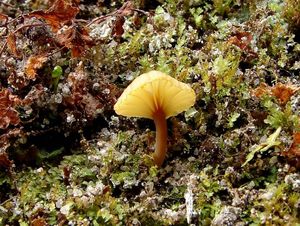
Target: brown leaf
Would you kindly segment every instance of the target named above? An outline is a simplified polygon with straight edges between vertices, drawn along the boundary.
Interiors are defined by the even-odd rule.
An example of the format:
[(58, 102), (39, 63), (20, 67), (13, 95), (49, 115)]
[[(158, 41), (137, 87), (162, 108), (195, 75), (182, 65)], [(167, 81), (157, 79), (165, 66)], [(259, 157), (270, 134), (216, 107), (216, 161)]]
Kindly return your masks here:
[(32, 219), (31, 226), (47, 226), (48, 225), (45, 219), (41, 217), (39, 217), (37, 218), (33, 220)]
[(261, 83), (260, 86), (251, 91), (252, 95), (253, 95), (258, 98), (259, 98), (265, 95), (269, 95), (270, 93), (269, 87), (270, 88), (266, 83)]
[(0, 136), (0, 153), (3, 152), (7, 151), (6, 150), (10, 145), (11, 144), (10, 139), (13, 138), (23, 135), (21, 130), (19, 128), (15, 128), (10, 130), (9, 130), (5, 133)]
[(132, 15), (132, 14), (134, 10), (134, 5), (132, 1), (128, 1), (126, 2), (125, 2), (123, 6), (118, 10), (117, 9), (117, 14), (121, 16), (128, 16)]
[(51, 27), (54, 32), (57, 32), (63, 25), (68, 23), (75, 18), (79, 11), (78, 7), (71, 6), (73, 5), (67, 1), (63, 0), (58, 0), (54, 2), (54, 4), (46, 11), (38, 10), (28, 14), (28, 17), (34, 17), (44, 19)]
[(240, 31), (236, 31), (233, 36), (231, 36), (228, 40), (228, 44), (231, 44), (236, 46), (245, 52), (246, 52), (247, 56), (247, 57), (254, 58), (258, 57), (257, 53), (253, 51), (252, 47), (251, 46), (251, 42), (253, 39), (253, 37), (251, 33), (250, 32)]
[(123, 27), (125, 20), (126, 19), (122, 16), (117, 16), (115, 21), (114, 24), (112, 31), (112, 34), (117, 37), (119, 37), (123, 35), (124, 31)]
[(275, 86), (271, 87), (264, 83), (261, 83), (259, 87), (258, 87), (252, 91), (252, 95), (253, 95), (259, 98), (263, 96), (264, 95), (272, 95), (276, 97), (280, 103), (281, 104), (285, 105), (290, 99), (291, 96), (295, 94), (300, 88), (294, 85), (288, 84), (277, 83)]
[(67, 29), (61, 33), (57, 35), (57, 39), (60, 44), (67, 47), (67, 48), (71, 49), (71, 53), (72, 57), (78, 57), (84, 54), (86, 50), (94, 44), (88, 33), (87, 29), (82, 27), (76, 26), (72, 26)]
[(295, 94), (295, 92), (299, 90), (299, 87), (290, 84), (286, 84), (278, 83), (273, 87), (272, 86), (271, 91), (274, 96), (278, 99), (280, 103), (284, 105), (285, 104), (289, 101), (291, 96)]
[(8, 19), (8, 16), (4, 14), (0, 13), (0, 21), (2, 21), (3, 19), (4, 23), (2, 23), (2, 25), (6, 23)]
[(292, 145), (289, 150), (289, 152), (295, 156), (296, 156), (300, 157), (300, 132), (295, 132), (293, 136), (293, 141)]
[(294, 166), (299, 169), (300, 167), (300, 132), (294, 132), (293, 137), (293, 142), (289, 149), (282, 151), (281, 154), (286, 157), (290, 164)]
[(43, 55), (38, 55), (34, 56), (30, 56), (26, 63), (25, 68), (25, 74), (26, 74), (28, 79), (33, 80), (35, 80), (36, 76), (36, 73), (38, 69), (40, 69), (47, 60), (47, 57)]
[(18, 113), (14, 108), (14, 106), (20, 103), (19, 99), (15, 96), (10, 93), (8, 89), (3, 89), (5, 90), (0, 91), (0, 129), (5, 129), (10, 125), (18, 125), (20, 121)]
[(9, 51), (10, 49), (11, 55), (12, 53), (15, 57), (20, 58), (22, 57), (21, 54), (17, 48), (16, 43), (16, 38), (15, 34), (11, 32), (11, 34), (10, 32), (7, 38), (7, 44)]
[(5, 152), (0, 152), (0, 168), (4, 168), (7, 169), (11, 168), (12, 164), (12, 162), (13, 161), (9, 160), (8, 154)]
[(239, 47), (240, 49), (245, 50), (246, 50), (250, 48), (250, 44), (253, 38), (251, 33), (249, 32), (236, 32), (236, 34), (235, 35), (230, 37), (228, 41), (231, 44), (233, 44)]

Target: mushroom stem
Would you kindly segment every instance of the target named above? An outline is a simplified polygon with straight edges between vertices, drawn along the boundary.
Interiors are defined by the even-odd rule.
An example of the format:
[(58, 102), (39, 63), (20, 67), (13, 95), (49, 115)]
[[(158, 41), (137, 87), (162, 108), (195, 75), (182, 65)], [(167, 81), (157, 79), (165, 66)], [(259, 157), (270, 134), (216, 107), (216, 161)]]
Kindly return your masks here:
[(158, 110), (153, 116), (154, 121), (156, 129), (156, 144), (155, 151), (153, 156), (155, 163), (159, 166), (161, 166), (162, 165), (165, 158), (166, 153), (167, 149), (167, 124), (165, 116), (165, 114), (162, 110)]

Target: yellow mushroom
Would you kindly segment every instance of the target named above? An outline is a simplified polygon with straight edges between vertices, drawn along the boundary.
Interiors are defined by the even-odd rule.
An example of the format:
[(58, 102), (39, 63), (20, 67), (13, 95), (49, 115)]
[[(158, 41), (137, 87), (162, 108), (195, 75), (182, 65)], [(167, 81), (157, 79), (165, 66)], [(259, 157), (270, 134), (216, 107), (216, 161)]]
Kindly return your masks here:
[(154, 120), (156, 131), (156, 145), (153, 157), (155, 162), (159, 166), (161, 166), (165, 157), (167, 149), (167, 126), (166, 119), (172, 116), (174, 116), (194, 105), (196, 96), (194, 91), (190, 86), (175, 79), (170, 76), (158, 71), (151, 71), (141, 75), (134, 80), (124, 91), (114, 106), (114, 109), (117, 114), (129, 117), (139, 117), (148, 118)]

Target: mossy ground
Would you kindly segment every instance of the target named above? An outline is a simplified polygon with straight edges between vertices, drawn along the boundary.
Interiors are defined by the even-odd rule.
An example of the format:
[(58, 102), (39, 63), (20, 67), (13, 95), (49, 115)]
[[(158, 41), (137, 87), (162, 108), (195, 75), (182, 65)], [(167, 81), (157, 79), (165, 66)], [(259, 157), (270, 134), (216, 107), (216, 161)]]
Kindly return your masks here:
[[(8, 51), (2, 51), (1, 68), (1, 90), (10, 89), (11, 93), (23, 100), (23, 104), (14, 107), (20, 118), (20, 123), (11, 123), (1, 130), (1, 138), (9, 137), (6, 143), (1, 144), (1, 152), (8, 155), (10, 160), (0, 156), (0, 225), (237, 225), (300, 225), (300, 137), (299, 133), (300, 79), (300, 42), (299, 32), (300, 4), (298, 0), (247, 1), (229, 0), (195, 1), (177, 0), (158, 1), (134, 0), (133, 5), (135, 10), (125, 15), (121, 23), (116, 15), (102, 22), (92, 24), (87, 31), (90, 38), (98, 41), (90, 46), (85, 36), (83, 45), (71, 43), (85, 49), (85, 54), (74, 57), (77, 53), (72, 46), (52, 55), (36, 69), (36, 79), (20, 84), (23, 61)], [(123, 89), (137, 76), (150, 70), (159, 70), (191, 85), (197, 94), (196, 103), (190, 110), (168, 120), (168, 155), (161, 169), (154, 166), (151, 157), (153, 151), (155, 134), (153, 122), (145, 119), (125, 118), (114, 113), (113, 105)], [(80, 11), (76, 18), (89, 21), (102, 15), (108, 15), (121, 7), (125, 1), (82, 1), (78, 5)], [(51, 35), (50, 29), (37, 27), (18, 35), (17, 47), (28, 57), (48, 48), (35, 34)], [(38, 1), (0, 3), (1, 12), (13, 19), (20, 15), (20, 11), (26, 13), (39, 9), (47, 9), (54, 1)], [(1, 47), (5, 42), (7, 35), (2, 29)], [(16, 77), (9, 74), (12, 67), (16, 72)], [(5, 162), (13, 163), (9, 168)]]

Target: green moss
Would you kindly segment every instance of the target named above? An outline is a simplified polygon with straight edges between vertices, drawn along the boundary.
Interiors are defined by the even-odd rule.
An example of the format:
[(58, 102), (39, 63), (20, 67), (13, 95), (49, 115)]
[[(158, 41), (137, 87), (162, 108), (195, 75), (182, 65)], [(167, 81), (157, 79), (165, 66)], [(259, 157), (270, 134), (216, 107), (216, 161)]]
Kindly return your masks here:
[[(280, 154), (284, 150), (289, 150), (293, 137), (293, 133), (299, 129), (299, 92), (295, 93), (285, 105), (270, 95), (260, 98), (255, 97), (252, 91), (263, 82), (271, 86), (278, 82), (298, 86), (299, 48), (297, 32), (297, 1), (253, 1), (217, 0), (211, 1), (198, 0), (134, 1), (134, 7), (146, 12), (136, 10), (125, 15), (124, 34), (120, 37), (109, 36), (96, 41), (96, 45), (82, 58), (69, 60), (69, 54), (53, 55), (47, 61), (46, 75), (52, 74), (53, 79), (61, 78), (59, 83), (66, 90), (75, 88), (67, 78), (70, 72), (81, 59), (88, 74), (80, 92), (91, 94), (97, 101), (92, 103), (81, 102), (82, 95), (74, 94), (55, 108), (53, 122), (61, 115), (69, 114), (80, 115), (98, 101), (104, 109), (95, 121), (85, 122), (80, 126), (86, 136), (78, 138), (76, 151), (63, 148), (47, 151), (39, 150), (31, 168), (25, 163), (16, 161), (10, 176), (0, 171), (0, 225), (30, 225), (36, 216), (42, 216), (49, 225), (56, 225), (65, 218), (64, 224), (117, 225), (187, 225), (185, 192), (190, 189), (193, 199), (191, 224), (209, 225), (225, 206), (235, 205), (243, 211), (238, 221), (227, 224), (273, 225), (299, 224), (299, 193), (284, 178), (292, 173), (298, 175), (296, 155), (291, 160)], [(154, 141), (153, 124), (144, 119), (134, 120), (122, 117), (118, 118), (111, 109), (122, 90), (134, 78), (145, 72), (155, 69), (162, 71), (192, 86), (196, 93), (197, 99), (195, 104), (190, 110), (169, 120), (168, 156), (162, 168), (155, 167), (151, 157)], [(52, 80), (40, 82), (44, 77), (41, 72), (23, 91), (12, 89), (6, 80), (11, 75), (3, 71), (1, 86), (8, 88), (22, 100), (27, 96), (31, 86), (41, 85), (45, 93), (42, 100), (34, 101), (27, 109), (33, 108), (36, 119), (45, 118), (43, 112), (53, 108), (48, 106), (53, 92), (50, 85)], [(14, 159), (14, 152), (24, 153), (28, 147), (23, 144), (36, 139), (34, 134), (43, 134), (44, 130), (35, 131), (36, 126), (22, 120), (21, 130), (30, 138), (25, 142), (15, 142), (15, 135), (2, 136), (2, 132), (15, 131), (13, 124), (1, 132), (1, 139), (10, 144), (7, 154)], [(121, 7), (125, 1), (98, 1), (99, 9), (92, 4), (82, 4), (77, 19), (91, 15), (90, 21), (100, 14), (106, 15)], [(62, 120), (54, 127), (48, 126), (51, 131), (63, 134), (76, 133), (71, 125)], [(63, 65), (65, 78), (61, 74), (54, 65)], [(101, 30), (102, 22), (89, 27), (95, 33), (94, 26)], [(115, 95), (110, 96), (104, 91), (107, 87)], [(21, 67), (22, 61), (15, 59), (17, 65)], [(17, 43), (23, 41), (21, 33)], [(109, 29), (115, 25), (112, 19)], [(34, 49), (30, 51), (24, 54), (34, 53)], [(79, 107), (72, 102), (80, 102)], [(68, 128), (62, 131), (61, 126)]]

